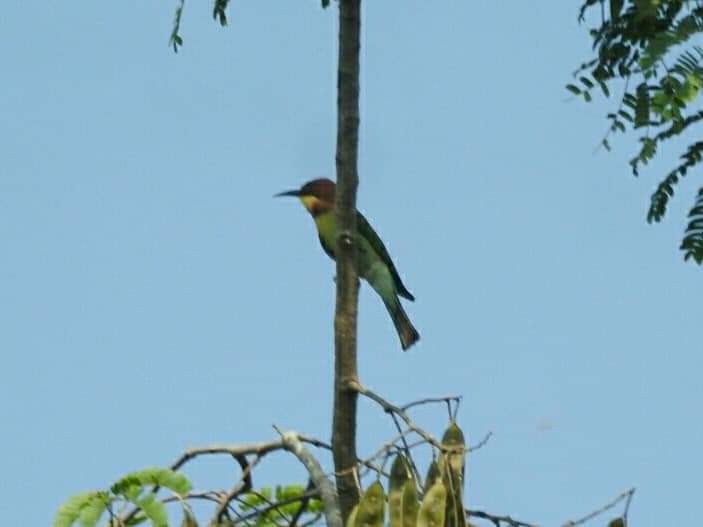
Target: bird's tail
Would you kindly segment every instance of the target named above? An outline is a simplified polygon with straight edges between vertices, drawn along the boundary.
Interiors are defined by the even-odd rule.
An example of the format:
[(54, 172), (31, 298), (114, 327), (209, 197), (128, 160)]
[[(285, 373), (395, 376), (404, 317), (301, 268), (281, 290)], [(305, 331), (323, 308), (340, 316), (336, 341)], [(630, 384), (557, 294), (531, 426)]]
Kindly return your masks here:
[(397, 297), (394, 304), (385, 303), (394, 324), (401, 342), (402, 349), (405, 351), (420, 339), (420, 335), (411, 322)]

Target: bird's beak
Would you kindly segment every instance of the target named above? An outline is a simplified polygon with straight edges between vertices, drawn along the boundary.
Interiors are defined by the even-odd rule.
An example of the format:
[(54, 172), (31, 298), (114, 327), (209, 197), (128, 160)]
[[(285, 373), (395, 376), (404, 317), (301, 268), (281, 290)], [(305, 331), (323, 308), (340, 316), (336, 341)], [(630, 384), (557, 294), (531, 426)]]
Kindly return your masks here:
[(300, 196), (300, 190), (289, 190), (291, 191), (287, 191), (279, 193), (274, 195), (274, 197), (280, 197), (289, 196), (296, 197)]

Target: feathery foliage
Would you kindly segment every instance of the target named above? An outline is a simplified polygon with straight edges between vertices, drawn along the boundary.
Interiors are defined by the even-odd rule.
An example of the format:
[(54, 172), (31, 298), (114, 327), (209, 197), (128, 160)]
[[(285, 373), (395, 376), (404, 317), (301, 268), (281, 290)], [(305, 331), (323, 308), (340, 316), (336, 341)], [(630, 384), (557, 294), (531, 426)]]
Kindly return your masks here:
[(226, 26), (228, 23), (226, 12), (229, 2), (229, 0), (215, 0), (213, 10), (213, 18), (219, 22), (221, 26)]
[[(585, 0), (580, 8), (579, 20), (583, 22), (587, 16), (599, 19), (598, 25), (590, 30), (595, 55), (579, 67), (574, 74), (576, 82), (566, 85), (567, 90), (589, 102), (597, 86), (607, 98), (616, 87), (622, 86), (622, 94), (617, 108), (606, 116), (610, 124), (602, 145), (610, 151), (610, 134), (635, 130), (639, 135), (640, 148), (630, 161), (633, 174), (639, 176), (640, 169), (648, 164), (657, 153), (659, 145), (669, 140), (691, 133), (694, 126), (703, 120), (703, 112), (695, 108), (703, 86), (703, 49), (693, 42), (703, 33), (703, 7), (702, 3), (679, 0)], [(647, 217), (648, 222), (660, 222), (664, 216), (677, 183), (703, 160), (703, 142), (694, 140), (682, 155), (680, 163), (664, 177), (652, 195)], [(703, 243), (703, 233), (694, 220), (686, 231), (684, 241), (681, 245), (685, 258), (703, 263), (697, 256)], [(697, 216), (692, 208), (689, 216)]]
[[(140, 510), (126, 525), (136, 525), (148, 520), (153, 527), (168, 527), (168, 518), (165, 506), (156, 496), (152, 489), (158, 487), (168, 489), (182, 501), (190, 491), (191, 485), (185, 476), (167, 468), (148, 468), (143, 470), (129, 473), (113, 484), (108, 491), (92, 491), (79, 494), (68, 499), (59, 509), (54, 519), (53, 527), (96, 527), (107, 512), (112, 522), (115, 516), (113, 511), (115, 506), (131, 504)], [(184, 507), (184, 518), (183, 523), (187, 525), (188, 518), (193, 516)]]
[(172, 46), (175, 53), (179, 53), (178, 52), (179, 47), (183, 45), (183, 40), (180, 34), (180, 28), (182, 16), (184, 5), (185, 0), (179, 0), (176, 8), (174, 16), (174, 20), (172, 30), (169, 41), (170, 45)]
[(699, 264), (703, 264), (703, 187), (698, 192), (695, 202), (689, 213), (690, 222), (687, 227), (685, 235), (680, 248), (684, 251), (684, 258), (687, 259), (691, 258)]

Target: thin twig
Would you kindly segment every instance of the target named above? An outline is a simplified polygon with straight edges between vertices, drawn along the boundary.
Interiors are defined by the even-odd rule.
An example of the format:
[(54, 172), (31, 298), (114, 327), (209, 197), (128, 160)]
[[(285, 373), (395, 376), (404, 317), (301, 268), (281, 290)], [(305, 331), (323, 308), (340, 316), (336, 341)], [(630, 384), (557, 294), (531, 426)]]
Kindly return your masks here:
[(539, 527), (535, 524), (529, 523), (518, 520), (516, 520), (509, 516), (505, 516), (495, 515), (478, 510), (465, 510), (467, 517), (471, 517), (483, 519), (490, 521), (497, 527), (500, 527), (504, 524), (513, 527)]
[(574, 521), (568, 521), (563, 524), (563, 527), (574, 527), (583, 524), (597, 516), (615, 507), (621, 502), (625, 500), (625, 507), (623, 517), (626, 520), (629, 507), (635, 492), (637, 488), (633, 487), (614, 498), (611, 502), (579, 519)]
[(476, 444), (472, 446), (470, 446), (467, 450), (467, 452), (473, 452), (481, 448), (486, 445), (486, 444), (490, 439), (494, 433), (490, 430), (483, 439)]
[(627, 521), (630, 505), (634, 496), (636, 488), (635, 490), (634, 486), (629, 493), (626, 499), (623, 515), (623, 517), (625, 525), (627, 525)]
[(403, 446), (403, 450), (407, 459), (410, 463), (411, 468), (415, 476), (416, 481), (421, 485), (422, 480), (419, 472), (410, 451), (407, 440), (399, 423), (397, 415), (395, 413), (391, 413), (391, 416), (398, 431), (400, 435)]
[(455, 402), (458, 404), (461, 400), (463, 396), (445, 396), (447, 397), (442, 397), (426, 398), (411, 402), (401, 407), (401, 410), (406, 411), (413, 407), (426, 404), (439, 403), (444, 403)]
[(443, 452), (456, 452), (456, 447), (448, 447), (440, 443), (436, 438), (426, 431), (415, 424), (408, 415), (402, 408), (392, 404), (374, 392), (366, 388), (356, 381), (350, 381), (348, 384), (349, 388), (370, 399), (378, 404), (388, 413), (395, 414), (403, 420), (410, 429), (424, 439), (428, 443), (437, 449)]
[[(398, 442), (404, 437), (411, 433), (415, 432), (411, 429), (406, 429), (397, 436), (391, 440), (387, 442), (375, 453), (365, 461), (372, 462), (381, 457), (385, 456), (389, 451), (397, 449), (399, 447), (395, 444)], [(425, 444), (427, 442), (423, 439), (418, 442), (409, 444), (407, 448), (412, 448), (421, 444)]]
[[(295, 527), (303, 514), (305, 513), (310, 501), (310, 497), (306, 497), (301, 501), (297, 510), (294, 514), (289, 524), (289, 527)], [(314, 483), (309, 479), (307, 486), (306, 491), (310, 491), (314, 490)]]
[(239, 481), (231, 489), (231, 490), (222, 496), (215, 512), (214, 517), (219, 521), (222, 519), (228, 509), (231, 502), (242, 493), (251, 492), (253, 485), (251, 474), (253, 468), (257, 465), (261, 458), (260, 456), (255, 456), (253, 461), (249, 462), (245, 456), (234, 456), (242, 468), (242, 472)]
[(184, 496), (172, 495), (164, 497), (161, 501), (164, 504), (178, 501), (179, 502), (193, 499), (196, 500), (204, 500), (219, 503), (222, 496), (226, 494), (226, 491), (222, 490), (223, 491), (213, 491), (193, 492), (189, 493)]
[[(288, 517), (284, 511), (282, 511), (280, 507), (292, 503), (304, 500), (303, 496), (298, 496), (277, 502), (272, 501), (260, 492), (252, 491), (250, 494), (257, 497), (266, 503), (266, 507), (259, 509), (257, 508), (249, 517), (260, 517), (271, 511), (275, 511), (287, 524), (288, 521)], [(236, 496), (235, 500), (243, 504), (247, 503), (241, 498)], [(245, 518), (244, 516), (236, 521), (238, 522), (243, 521)]]
[(249, 513), (243, 515), (235, 521), (234, 520), (233, 525), (256, 518), (272, 510), (279, 510), (279, 514), (284, 515), (280, 509), (281, 507), (298, 502), (302, 502), (306, 500), (315, 499), (319, 499), (319, 493), (315, 490), (310, 490), (298, 496), (287, 498), (279, 501), (273, 502), (269, 500), (264, 496), (259, 493), (255, 493), (268, 503), (266, 507), (259, 508)]
[(322, 514), (323, 513), (319, 512), (317, 514), (308, 521), (302, 524), (300, 527), (310, 527), (318, 522), (322, 518)]

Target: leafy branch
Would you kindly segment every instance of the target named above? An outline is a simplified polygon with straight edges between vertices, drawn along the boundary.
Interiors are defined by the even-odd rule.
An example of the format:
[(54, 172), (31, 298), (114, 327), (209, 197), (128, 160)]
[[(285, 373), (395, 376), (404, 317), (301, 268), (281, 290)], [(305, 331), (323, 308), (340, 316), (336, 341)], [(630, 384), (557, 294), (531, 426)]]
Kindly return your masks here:
[[(574, 74), (576, 81), (566, 86), (567, 90), (589, 102), (593, 99), (593, 91), (597, 86), (607, 98), (611, 95), (613, 84), (621, 82), (625, 85), (617, 109), (607, 114), (610, 125), (608, 133), (602, 141), (604, 147), (609, 150), (608, 134), (615, 132), (636, 131), (639, 135), (640, 148), (630, 162), (633, 174), (638, 175), (641, 167), (648, 164), (658, 152), (660, 144), (688, 133), (703, 120), (703, 112), (694, 106), (703, 89), (703, 49), (691, 42), (703, 32), (703, 6), (698, 2), (685, 2), (677, 0), (584, 0), (579, 11), (579, 21), (585, 22), (593, 7), (600, 6), (600, 23), (589, 31), (593, 44), (594, 56), (579, 66)], [(677, 183), (700, 162), (703, 151), (703, 143), (694, 141), (681, 156), (682, 161), (663, 178), (652, 195), (647, 217), (648, 222), (658, 222), (663, 219)], [(691, 258), (699, 264), (703, 263), (699, 248), (703, 241), (703, 236), (698, 228), (687, 228), (681, 247), (686, 260)], [(692, 209), (688, 216), (696, 216)]]

